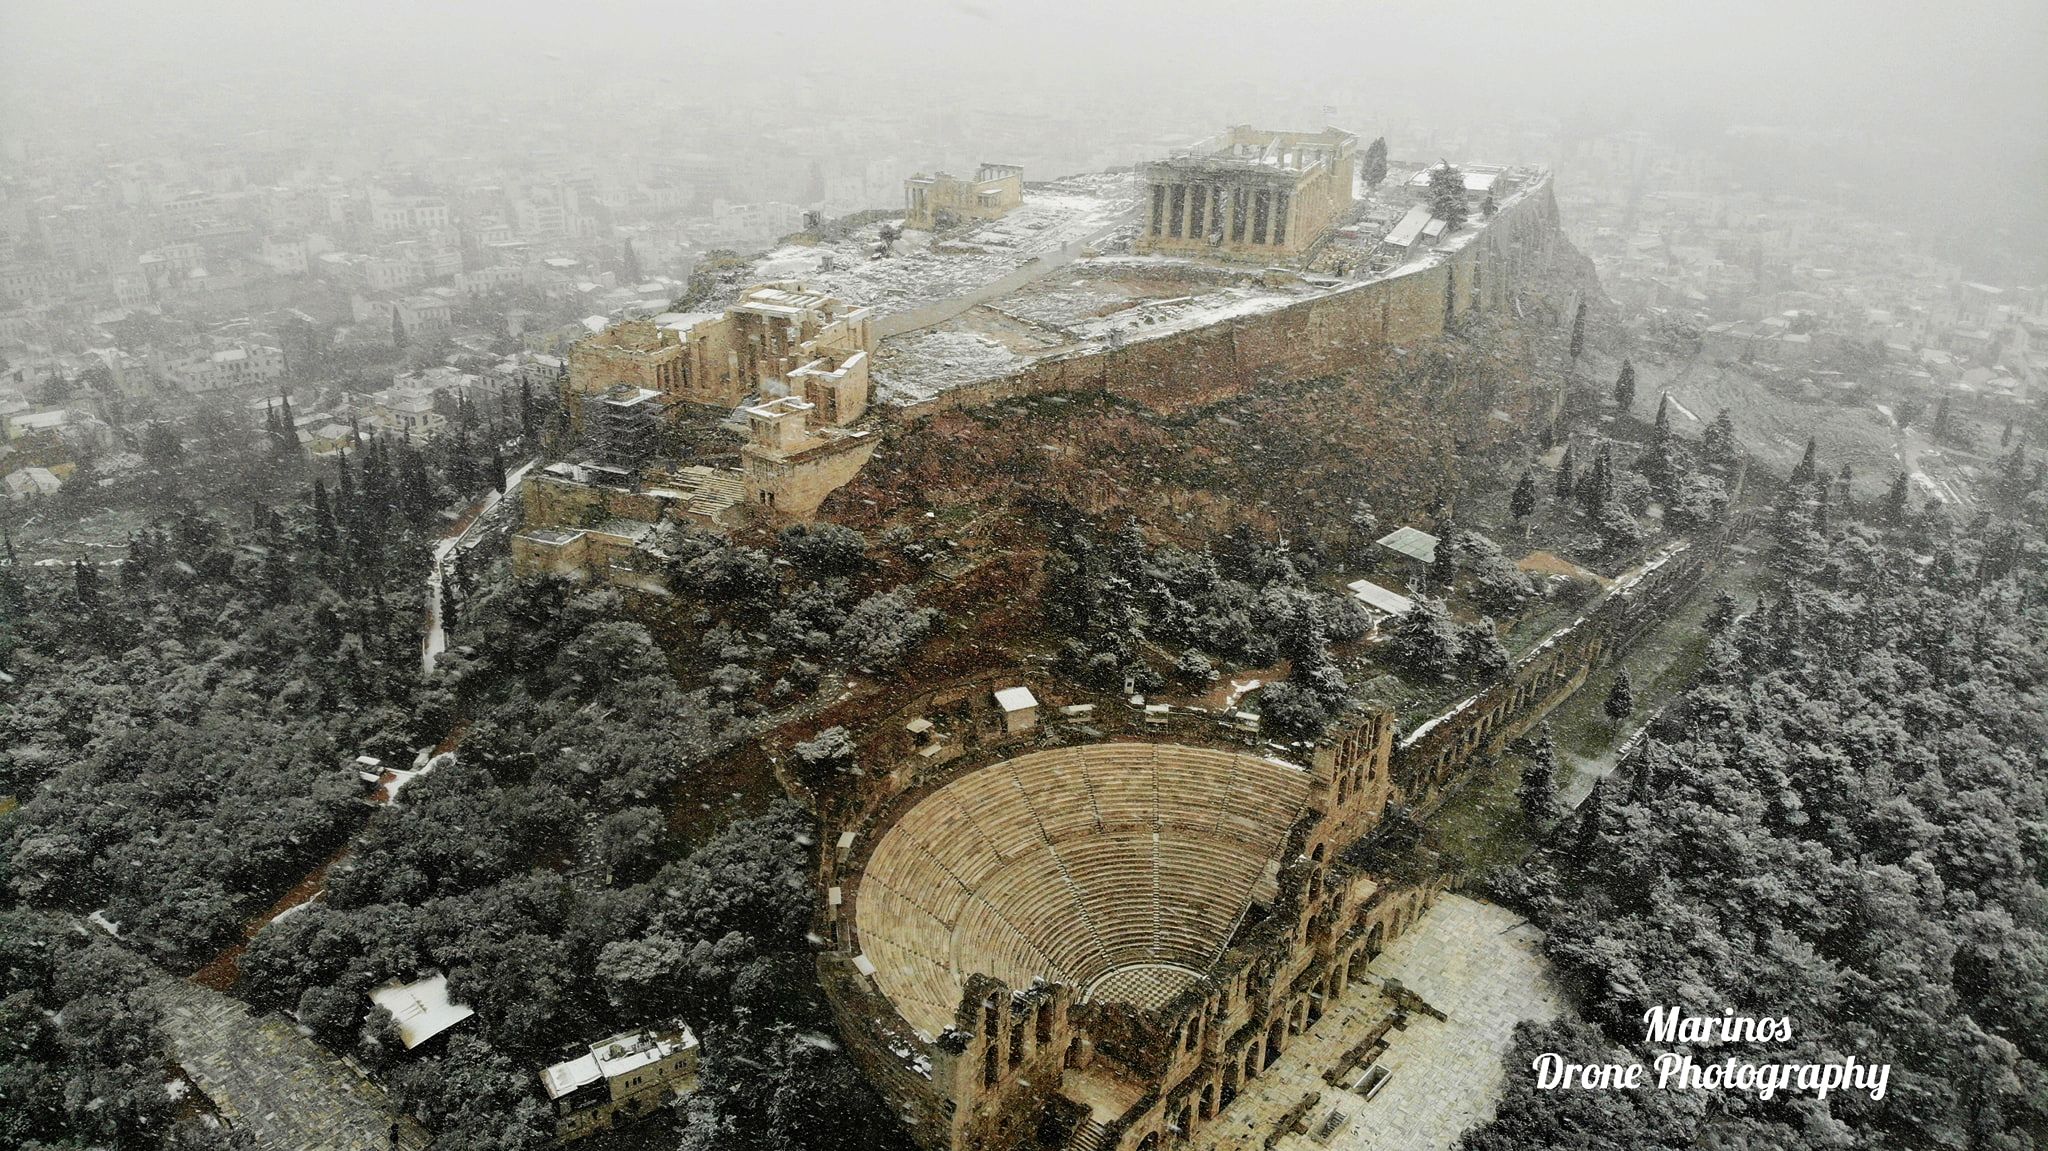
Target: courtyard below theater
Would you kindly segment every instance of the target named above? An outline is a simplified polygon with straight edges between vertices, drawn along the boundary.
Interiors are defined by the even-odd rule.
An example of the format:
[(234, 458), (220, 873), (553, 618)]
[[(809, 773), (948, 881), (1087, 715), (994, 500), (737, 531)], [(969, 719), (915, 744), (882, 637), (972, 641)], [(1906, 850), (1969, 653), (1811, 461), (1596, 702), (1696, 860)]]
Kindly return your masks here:
[(1547, 1021), (1568, 1009), (1541, 954), (1541, 932), (1504, 907), (1449, 894), (1368, 965), (1369, 979), (1356, 983), (1310, 1030), (1291, 1039), (1278, 1060), (1242, 1087), (1218, 1123), (1203, 1125), (1189, 1146), (1211, 1151), (1448, 1151), (1464, 1131), (1491, 1118), (1505, 1078), (1501, 1060), (1519, 1020)]

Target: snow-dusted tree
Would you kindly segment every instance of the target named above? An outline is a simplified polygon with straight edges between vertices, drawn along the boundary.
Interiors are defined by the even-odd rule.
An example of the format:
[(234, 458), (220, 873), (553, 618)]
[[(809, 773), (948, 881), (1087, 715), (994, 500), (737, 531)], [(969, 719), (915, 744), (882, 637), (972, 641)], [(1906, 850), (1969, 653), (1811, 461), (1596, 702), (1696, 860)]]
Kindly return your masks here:
[(835, 639), (850, 664), (871, 671), (887, 670), (894, 667), (935, 629), (941, 618), (940, 612), (931, 608), (914, 608), (911, 590), (905, 588), (868, 597), (851, 611)]
[(1634, 696), (1631, 677), (1625, 668), (1617, 673), (1603, 706), (1603, 711), (1610, 721), (1617, 723), (1629, 717), (1634, 711)]
[(1426, 195), (1432, 213), (1445, 221), (1445, 233), (1454, 232), (1466, 222), (1468, 212), (1463, 172), (1444, 161), (1431, 169)]
[(1401, 667), (1417, 675), (1446, 678), (1454, 673), (1463, 650), (1461, 636), (1442, 600), (1429, 597), (1418, 597), (1410, 611), (1399, 617), (1388, 628), (1390, 654)]
[(1386, 179), (1388, 151), (1384, 137), (1374, 139), (1367, 147), (1363, 155), (1361, 165), (1361, 173), (1369, 188), (1375, 189)]
[(1613, 391), (1613, 397), (1617, 407), (1624, 413), (1631, 412), (1636, 395), (1635, 371), (1631, 361), (1625, 358), (1621, 366)]
[(1519, 524), (1533, 514), (1537, 506), (1537, 489), (1532, 473), (1526, 468), (1522, 473), (1511, 495), (1509, 508), (1512, 518)]

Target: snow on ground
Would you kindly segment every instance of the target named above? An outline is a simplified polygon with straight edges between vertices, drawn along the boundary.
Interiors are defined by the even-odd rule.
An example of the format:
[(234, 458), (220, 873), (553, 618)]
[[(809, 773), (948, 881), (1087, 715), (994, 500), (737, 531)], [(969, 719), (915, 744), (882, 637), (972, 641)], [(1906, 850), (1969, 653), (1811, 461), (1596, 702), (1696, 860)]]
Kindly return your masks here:
[(1121, 332), (1126, 342), (1211, 326), (1231, 319), (1273, 311), (1316, 293), (1309, 291), (1284, 293), (1262, 288), (1234, 287), (1200, 294), (1147, 302), (1126, 310), (1076, 323), (1067, 330), (1081, 340), (1107, 339), (1112, 332)]
[(908, 379), (892, 374), (877, 374), (876, 400), (902, 405), (920, 402), (961, 384), (1005, 375), (1027, 362), (1007, 347), (986, 336), (974, 332), (934, 331), (902, 337), (891, 354), (903, 356), (916, 367)]
[(856, 229), (849, 238), (824, 245), (786, 245), (764, 254), (749, 272), (747, 283), (798, 278), (851, 303), (875, 307), (881, 316), (910, 311), (964, 295), (1110, 229), (1128, 217), (1135, 202), (1128, 174), (1072, 177), (1025, 191), (1023, 203), (1005, 217), (937, 239), (927, 232), (906, 231), (887, 257), (871, 257), (880, 224)]

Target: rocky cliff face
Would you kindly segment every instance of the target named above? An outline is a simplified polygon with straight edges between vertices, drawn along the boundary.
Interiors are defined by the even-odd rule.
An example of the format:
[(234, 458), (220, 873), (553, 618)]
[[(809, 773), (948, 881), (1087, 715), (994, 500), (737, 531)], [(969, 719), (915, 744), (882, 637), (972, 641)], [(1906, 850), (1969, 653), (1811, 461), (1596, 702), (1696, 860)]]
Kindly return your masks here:
[(883, 448), (856, 480), (825, 503), (826, 516), (874, 526), (906, 513), (1051, 498), (1093, 513), (1129, 512), (1168, 537), (1198, 540), (1240, 524), (1266, 530), (1317, 529), (1322, 538), (1339, 538), (1358, 500), (1372, 507), (1383, 522), (1449, 510), (1491, 464), (1517, 467), (1548, 426), (1563, 383), (1572, 316), (1580, 299), (1601, 300), (1593, 266), (1560, 235), (1547, 195), (1519, 220), (1500, 220), (1435, 265), (1276, 311), (1101, 354), (1053, 363), (893, 416)]

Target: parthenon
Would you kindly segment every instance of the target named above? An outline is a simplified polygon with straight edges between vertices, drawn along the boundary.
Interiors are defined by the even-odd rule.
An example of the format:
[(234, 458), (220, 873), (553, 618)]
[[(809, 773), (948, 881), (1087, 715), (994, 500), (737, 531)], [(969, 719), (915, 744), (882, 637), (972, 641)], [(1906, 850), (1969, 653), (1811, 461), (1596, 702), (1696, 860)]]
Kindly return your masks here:
[(1183, 154), (1139, 166), (1141, 224), (1135, 250), (1141, 253), (1218, 256), (1231, 259), (1270, 261), (1305, 254), (1352, 204), (1357, 137), (1334, 127), (1315, 133), (1271, 131), (1240, 125), (1201, 142)]

